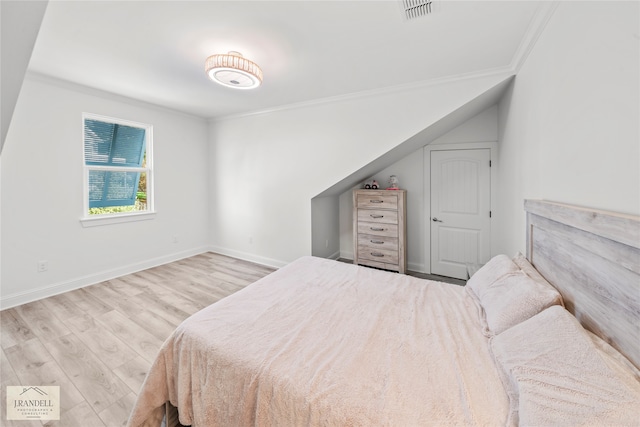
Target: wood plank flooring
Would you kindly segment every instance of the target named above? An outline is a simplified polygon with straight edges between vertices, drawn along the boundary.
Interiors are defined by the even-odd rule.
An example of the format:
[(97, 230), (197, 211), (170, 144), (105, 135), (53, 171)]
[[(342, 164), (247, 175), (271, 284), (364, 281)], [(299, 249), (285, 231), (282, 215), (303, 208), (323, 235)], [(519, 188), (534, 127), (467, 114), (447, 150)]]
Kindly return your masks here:
[[(125, 425), (145, 376), (163, 342), (182, 321), (192, 314), (270, 273), (274, 269), (212, 253), (200, 255), (9, 309), (0, 312), (0, 386), (2, 387), (0, 425), (9, 426), (111, 427)], [(61, 419), (57, 421), (9, 421), (4, 419), (6, 414), (6, 387), (12, 385), (60, 385), (61, 401)]]

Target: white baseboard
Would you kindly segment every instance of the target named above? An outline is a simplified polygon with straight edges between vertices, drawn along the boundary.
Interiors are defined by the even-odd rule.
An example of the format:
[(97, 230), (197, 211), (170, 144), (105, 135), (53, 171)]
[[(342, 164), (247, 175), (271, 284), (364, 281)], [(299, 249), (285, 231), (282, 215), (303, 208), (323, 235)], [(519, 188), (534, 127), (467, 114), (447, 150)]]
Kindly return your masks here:
[(289, 262), (282, 261), (253, 254), (235, 250), (216, 246), (210, 246), (208, 250), (214, 252), (243, 260), (252, 262), (266, 266), (274, 268), (280, 268), (288, 264)]
[(340, 251), (339, 253), (339, 257), (347, 259), (352, 260), (354, 259), (354, 255), (352, 251)]
[(205, 246), (171, 254), (132, 264), (63, 282), (50, 285), (37, 289), (25, 292), (8, 295), (3, 294), (0, 298), (0, 310), (2, 310), (31, 302), (88, 286), (136, 272), (207, 252), (209, 248)]
[[(287, 262), (257, 255), (215, 246), (204, 246), (136, 263), (58, 283), (25, 292), (0, 296), (0, 310), (6, 309), (31, 302), (88, 286), (168, 263), (210, 251), (274, 268), (280, 268), (289, 263)], [(340, 257), (348, 257), (338, 251), (327, 258), (336, 260)]]

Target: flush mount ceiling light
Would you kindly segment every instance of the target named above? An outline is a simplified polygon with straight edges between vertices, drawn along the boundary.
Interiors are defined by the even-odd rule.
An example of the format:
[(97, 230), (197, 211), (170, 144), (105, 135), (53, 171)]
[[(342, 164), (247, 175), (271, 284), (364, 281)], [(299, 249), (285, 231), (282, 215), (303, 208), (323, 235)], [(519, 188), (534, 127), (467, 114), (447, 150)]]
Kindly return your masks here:
[(208, 57), (205, 63), (206, 72), (210, 79), (217, 83), (230, 87), (241, 89), (251, 89), (260, 86), (263, 76), (262, 71), (256, 63), (246, 59), (239, 52), (231, 51), (226, 54), (218, 54)]

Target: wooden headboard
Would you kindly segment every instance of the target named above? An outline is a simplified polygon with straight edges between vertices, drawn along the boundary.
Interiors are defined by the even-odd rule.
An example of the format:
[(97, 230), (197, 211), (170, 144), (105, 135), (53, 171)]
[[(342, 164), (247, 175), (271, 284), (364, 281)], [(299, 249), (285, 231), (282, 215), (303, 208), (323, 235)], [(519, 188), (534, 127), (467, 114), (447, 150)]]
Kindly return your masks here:
[(580, 321), (583, 326), (608, 342), (640, 368), (640, 217), (595, 210), (538, 200), (525, 200), (525, 209), (527, 216), (527, 258), (545, 278), (557, 288), (563, 296), (566, 307)]

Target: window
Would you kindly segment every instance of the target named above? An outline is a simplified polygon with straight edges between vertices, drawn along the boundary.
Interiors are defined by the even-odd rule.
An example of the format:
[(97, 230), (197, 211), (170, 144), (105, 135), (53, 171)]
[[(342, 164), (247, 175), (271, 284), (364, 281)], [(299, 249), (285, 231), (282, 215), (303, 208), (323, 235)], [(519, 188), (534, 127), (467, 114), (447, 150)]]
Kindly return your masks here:
[(152, 126), (88, 114), (83, 114), (84, 175), (84, 220), (119, 218), (142, 219), (148, 218), (134, 218), (153, 212), (152, 193)]

